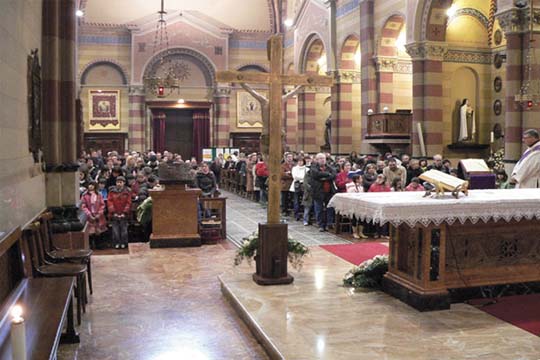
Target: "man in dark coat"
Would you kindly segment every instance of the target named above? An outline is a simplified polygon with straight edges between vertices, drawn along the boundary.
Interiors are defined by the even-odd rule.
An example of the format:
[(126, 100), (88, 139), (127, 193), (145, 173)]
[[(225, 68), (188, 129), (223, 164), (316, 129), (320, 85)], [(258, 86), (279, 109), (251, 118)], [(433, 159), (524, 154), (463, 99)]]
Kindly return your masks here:
[(327, 208), (328, 203), (336, 191), (334, 183), (336, 175), (335, 169), (326, 163), (326, 156), (320, 152), (316, 157), (316, 164), (311, 167), (311, 187), (315, 213), (319, 227), (319, 231), (326, 231), (328, 225), (332, 225), (334, 221), (334, 212), (333, 208)]

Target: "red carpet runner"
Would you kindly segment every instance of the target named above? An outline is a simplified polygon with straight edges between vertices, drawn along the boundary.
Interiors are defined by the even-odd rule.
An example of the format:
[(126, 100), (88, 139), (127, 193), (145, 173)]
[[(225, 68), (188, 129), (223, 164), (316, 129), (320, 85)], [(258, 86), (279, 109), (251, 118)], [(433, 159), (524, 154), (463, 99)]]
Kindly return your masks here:
[[(540, 336), (540, 294), (532, 294), (528, 295), (509, 296), (497, 298), (497, 303), (480, 307), (479, 309), (488, 313), (495, 317), (518, 327), (535, 335)], [(480, 304), (486, 300), (484, 299), (470, 301), (471, 305)]]
[(372, 258), (377, 255), (387, 255), (389, 252), (388, 246), (382, 244), (377, 242), (364, 242), (366, 243), (361, 243), (338, 245), (321, 245), (320, 247), (345, 260), (355, 265), (359, 265), (364, 261)]

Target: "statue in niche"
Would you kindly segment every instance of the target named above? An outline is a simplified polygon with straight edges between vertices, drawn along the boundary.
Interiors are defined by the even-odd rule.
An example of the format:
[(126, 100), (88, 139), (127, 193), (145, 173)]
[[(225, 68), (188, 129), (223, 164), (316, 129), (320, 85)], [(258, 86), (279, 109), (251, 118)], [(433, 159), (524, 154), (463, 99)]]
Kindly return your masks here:
[(476, 133), (476, 126), (475, 121), (474, 110), (467, 98), (464, 98), (460, 106), (459, 117), (459, 131), (458, 142), (474, 142), (475, 137)]
[(29, 122), (28, 126), (29, 150), (32, 153), (34, 162), (37, 163), (40, 161), (40, 154), (42, 146), (41, 125), (41, 67), (39, 63), (38, 49), (33, 49), (27, 59), (27, 80), (28, 108)]
[(329, 149), (331, 148), (331, 115), (329, 115), (325, 122), (325, 128), (324, 137), (325, 143), (322, 148)]

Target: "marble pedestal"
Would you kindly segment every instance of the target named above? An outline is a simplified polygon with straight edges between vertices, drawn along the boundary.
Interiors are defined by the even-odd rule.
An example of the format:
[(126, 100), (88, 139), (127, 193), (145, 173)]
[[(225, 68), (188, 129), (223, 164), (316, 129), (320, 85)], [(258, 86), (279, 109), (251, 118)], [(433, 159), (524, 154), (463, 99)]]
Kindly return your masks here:
[(201, 238), (198, 229), (198, 198), (201, 192), (200, 189), (187, 189), (184, 184), (174, 183), (167, 183), (162, 190), (150, 190), (153, 201), (152, 224), (153, 232), (150, 237), (150, 248), (201, 246)]

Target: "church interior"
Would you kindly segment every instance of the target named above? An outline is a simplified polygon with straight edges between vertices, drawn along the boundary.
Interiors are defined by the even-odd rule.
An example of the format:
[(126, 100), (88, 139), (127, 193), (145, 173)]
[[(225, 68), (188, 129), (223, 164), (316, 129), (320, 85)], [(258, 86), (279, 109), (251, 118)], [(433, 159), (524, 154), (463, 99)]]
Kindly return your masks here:
[[(5, 162), (0, 174), (0, 359), (369, 359), (540, 359), (540, 201), (534, 189), (540, 187), (540, 164), (533, 169), (534, 186), (527, 186), (520, 172), (535, 155), (540, 125), (540, 0), (0, 0), (0, 153)], [(375, 178), (403, 170), (403, 188), (411, 183), (408, 164), (421, 164), (412, 181), (435, 186), (432, 194), (403, 192), (403, 201), (386, 194), (349, 194), (356, 171), (366, 179), (371, 161)], [(334, 180), (320, 180), (323, 198), (335, 184), (338, 194), (328, 201), (313, 197), (313, 206), (298, 197), (293, 172), (308, 159), (319, 172), (338, 165)], [(353, 274), (383, 259), (386, 274), (373, 290), (355, 285)], [(125, 186), (134, 189), (139, 175), (160, 185), (132, 195), (125, 216), (113, 209)], [(110, 214), (104, 225), (82, 205), (87, 190), (92, 209), (98, 196)], [(234, 264), (258, 229), (255, 260)], [(209, 163), (217, 198), (207, 199), (201, 181), (207, 180)], [(98, 159), (111, 178), (85, 178)], [(126, 241), (107, 248), (96, 246), (101, 234)], [(145, 203), (153, 207), (149, 229), (138, 211)], [(308, 256), (291, 259), (291, 239)], [(100, 196), (100, 181), (109, 189), (109, 200)], [(188, 190), (184, 176), (200, 185)], [(455, 169), (433, 166), (442, 159)], [(258, 162), (264, 163), (266, 174), (260, 176)], [(294, 154), (294, 167), (288, 163), (287, 154)], [(337, 183), (342, 171), (348, 184)], [(113, 175), (117, 164), (124, 174)]]

